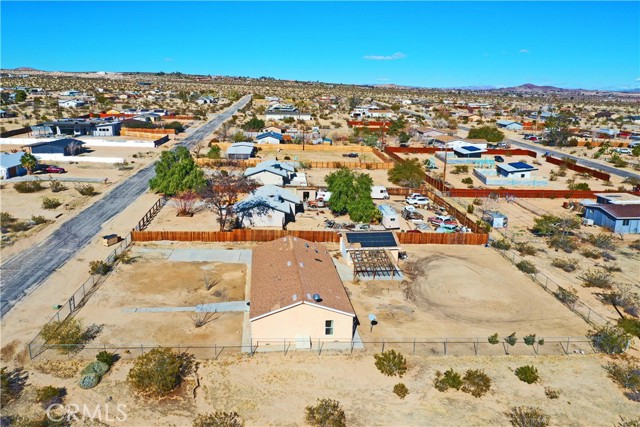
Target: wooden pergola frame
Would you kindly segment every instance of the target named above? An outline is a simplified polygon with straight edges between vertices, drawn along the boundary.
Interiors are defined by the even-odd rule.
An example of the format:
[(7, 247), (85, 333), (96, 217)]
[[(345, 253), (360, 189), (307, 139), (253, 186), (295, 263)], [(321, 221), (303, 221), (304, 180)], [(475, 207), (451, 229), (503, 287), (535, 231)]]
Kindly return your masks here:
[(354, 277), (362, 277), (375, 279), (376, 277), (385, 276), (393, 279), (399, 272), (388, 250), (382, 249), (358, 249), (349, 251), (353, 265), (353, 271)]

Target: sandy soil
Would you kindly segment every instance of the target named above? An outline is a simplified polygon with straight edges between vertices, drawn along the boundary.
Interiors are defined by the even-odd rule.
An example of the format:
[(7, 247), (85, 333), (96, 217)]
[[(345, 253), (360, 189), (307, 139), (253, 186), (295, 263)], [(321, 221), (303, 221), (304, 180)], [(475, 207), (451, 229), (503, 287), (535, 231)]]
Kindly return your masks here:
[[(404, 245), (409, 254), (409, 261), (400, 265), (406, 275), (414, 272), (416, 279), (406, 284), (378, 281), (349, 283), (348, 287), (355, 310), (364, 326), (359, 329), (364, 341), (383, 339), (438, 337), (457, 337), (462, 338), (485, 337), (497, 332), (503, 337), (517, 331), (518, 337), (533, 333), (541, 337), (582, 336), (588, 331), (588, 325), (532, 282), (494, 251), (484, 247), (439, 245), (426, 248), (415, 245)], [(380, 320), (371, 333), (367, 316), (371, 312)]]
[[(325, 397), (339, 400), (346, 414), (348, 426), (482, 426), (487, 425), (510, 426), (505, 414), (512, 406), (525, 405), (540, 407), (551, 416), (552, 425), (565, 426), (613, 425), (622, 416), (629, 418), (637, 416), (637, 404), (626, 399), (622, 391), (608, 378), (602, 366), (607, 360), (601, 356), (513, 357), (434, 357), (408, 356), (408, 370), (402, 379), (384, 376), (377, 371), (371, 354), (355, 353), (351, 356), (317, 355), (309, 353), (290, 353), (286, 356), (279, 354), (259, 354), (253, 357), (228, 358), (200, 363), (196, 374), (201, 386), (196, 388), (196, 375), (190, 377), (172, 397), (158, 401), (134, 397), (125, 382), (132, 361), (118, 361), (95, 389), (83, 390), (77, 386), (78, 373), (84, 365), (82, 361), (38, 362), (28, 367), (30, 384), (19, 401), (6, 408), (6, 413), (36, 416), (44, 412), (35, 403), (33, 387), (46, 385), (65, 386), (68, 392), (64, 402), (90, 406), (102, 405), (103, 415), (107, 404), (113, 413), (117, 404), (123, 405), (127, 418), (125, 425), (137, 427), (190, 425), (196, 414), (216, 411), (237, 411), (248, 426), (304, 426), (304, 408)], [(436, 370), (443, 371), (450, 368), (462, 373), (468, 369), (481, 369), (492, 378), (491, 391), (481, 399), (459, 391), (439, 392), (432, 385)], [(529, 385), (518, 380), (512, 370), (525, 364), (534, 364), (541, 375), (541, 383)], [(402, 381), (411, 393), (403, 401), (392, 393), (393, 385)], [(544, 387), (560, 389), (560, 398), (552, 401), (545, 397)], [(124, 425), (113, 420), (100, 424), (88, 422), (84, 425)]]

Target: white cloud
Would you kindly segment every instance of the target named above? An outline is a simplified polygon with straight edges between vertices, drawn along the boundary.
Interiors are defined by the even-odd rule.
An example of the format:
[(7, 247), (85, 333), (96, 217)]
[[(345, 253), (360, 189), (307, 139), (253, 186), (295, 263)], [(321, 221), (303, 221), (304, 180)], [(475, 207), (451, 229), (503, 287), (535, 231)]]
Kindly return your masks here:
[(399, 52), (397, 52), (389, 56), (377, 55), (372, 55), (364, 56), (364, 59), (369, 60), (384, 60), (382, 61), (391, 60), (397, 60), (406, 58), (406, 54)]
[(640, 82), (640, 77), (639, 77), (635, 79), (636, 82)]
[(530, 52), (526, 49), (522, 49), (518, 51), (521, 53), (528, 53)]

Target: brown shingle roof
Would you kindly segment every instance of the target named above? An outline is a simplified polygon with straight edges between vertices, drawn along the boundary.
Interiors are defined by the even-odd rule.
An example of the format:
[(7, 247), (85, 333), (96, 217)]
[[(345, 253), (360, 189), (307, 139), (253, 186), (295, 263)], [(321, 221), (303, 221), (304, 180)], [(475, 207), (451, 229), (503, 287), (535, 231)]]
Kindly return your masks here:
[[(290, 236), (259, 245), (253, 249), (251, 277), (250, 320), (293, 305), (302, 304), (312, 304), (356, 316), (351, 303), (327, 249), (322, 245)], [(321, 302), (315, 302), (312, 296), (317, 293), (323, 298)]]

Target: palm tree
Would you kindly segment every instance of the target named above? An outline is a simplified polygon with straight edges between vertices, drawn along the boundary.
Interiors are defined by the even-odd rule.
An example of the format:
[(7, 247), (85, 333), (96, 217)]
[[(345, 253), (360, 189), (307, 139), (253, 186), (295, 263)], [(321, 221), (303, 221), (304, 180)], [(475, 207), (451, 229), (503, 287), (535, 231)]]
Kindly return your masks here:
[(23, 167), (27, 170), (29, 175), (30, 175), (37, 169), (38, 165), (38, 160), (33, 154), (29, 153), (25, 153), (21, 158), (20, 162)]

